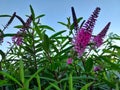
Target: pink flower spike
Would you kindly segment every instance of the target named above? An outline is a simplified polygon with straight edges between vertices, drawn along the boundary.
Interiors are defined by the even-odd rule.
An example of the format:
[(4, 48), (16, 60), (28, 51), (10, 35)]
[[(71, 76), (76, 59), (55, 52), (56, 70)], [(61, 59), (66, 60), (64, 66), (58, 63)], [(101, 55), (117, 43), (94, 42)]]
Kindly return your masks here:
[(83, 54), (87, 46), (90, 41), (92, 34), (92, 33), (95, 23), (96, 20), (100, 11), (100, 9), (98, 6), (94, 11), (90, 18), (87, 20), (87, 23), (86, 21), (82, 28), (78, 29), (76, 34), (74, 38), (73, 39), (74, 50), (76, 51), (79, 57), (81, 57)]
[(72, 58), (68, 58), (67, 63), (68, 64), (72, 64), (73, 59)]
[(95, 48), (96, 46), (97, 48), (101, 46), (103, 43), (103, 39), (105, 36), (110, 26), (111, 22), (109, 22), (99, 34), (93, 38), (93, 43), (95, 44)]

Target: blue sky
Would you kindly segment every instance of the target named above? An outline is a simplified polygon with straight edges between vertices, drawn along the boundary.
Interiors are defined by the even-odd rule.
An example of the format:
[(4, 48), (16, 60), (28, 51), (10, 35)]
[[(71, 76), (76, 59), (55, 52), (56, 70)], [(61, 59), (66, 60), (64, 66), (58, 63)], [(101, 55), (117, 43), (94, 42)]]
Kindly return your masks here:
[[(45, 14), (46, 16), (41, 19), (41, 23), (48, 25), (49, 25), (55, 29), (57, 31), (61, 31), (59, 30), (67, 29), (61, 25), (56, 22), (60, 21), (67, 22), (66, 17), (72, 16), (71, 13), (71, 7), (72, 5), (75, 9), (77, 17), (83, 17), (84, 19), (88, 19), (91, 14), (96, 7), (100, 7), (101, 9), (101, 11), (98, 19), (95, 26), (94, 31), (95, 34), (99, 33), (102, 28), (110, 21), (111, 23), (111, 25), (108, 33), (111, 32), (115, 33), (120, 34), (119, 29), (120, 24), (119, 26), (120, 17), (119, 19), (120, 14), (119, 3), (120, 5), (120, 0), (1, 0), (0, 5), (0, 14), (8, 14), (12, 15), (15, 12), (20, 16), (24, 18), (26, 20), (25, 14), (26, 15), (30, 15), (30, 11), (29, 6), (31, 4), (36, 14), (36, 15)], [(13, 25), (17, 25), (19, 21), (15, 20), (13, 24), (10, 25), (6, 31), (7, 32), (14, 32)], [(5, 25), (7, 22), (8, 18), (0, 18), (0, 27), (2, 30), (3, 26), (1, 25)], [(1, 45), (0, 48), (1, 50)]]

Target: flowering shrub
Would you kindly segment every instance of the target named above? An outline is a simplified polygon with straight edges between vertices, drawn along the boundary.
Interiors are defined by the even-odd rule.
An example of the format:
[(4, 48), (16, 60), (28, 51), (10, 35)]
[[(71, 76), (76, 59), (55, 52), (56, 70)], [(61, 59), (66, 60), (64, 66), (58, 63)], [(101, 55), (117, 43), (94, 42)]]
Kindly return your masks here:
[[(30, 7), (31, 15), (26, 17), (29, 18), (25, 21), (19, 16), (15, 12), (12, 16), (10, 15), (0, 15), (0, 17), (10, 17), (10, 19), (3, 29), (0, 30), (0, 40), (1, 46), (4, 41), (4, 38), (8, 37), (12, 37), (12, 42), (9, 42), (11, 46), (8, 46), (8, 50), (6, 52), (1, 50), (0, 51), (1, 58), (0, 63), (0, 89), (3, 90), (119, 90), (120, 82), (120, 47), (112, 42), (120, 40), (120, 36), (111, 33), (106, 39), (104, 39), (107, 32), (110, 26), (110, 22), (106, 25), (104, 29), (97, 35), (92, 35), (96, 20), (100, 11), (100, 9), (98, 6), (88, 20), (85, 22), (82, 17), (78, 18), (76, 16), (74, 8), (72, 7), (73, 22), (72, 24), (70, 18), (67, 18), (68, 23), (58, 22), (68, 28), (68, 30), (62, 30), (57, 32), (51, 27), (47, 25), (43, 25), (40, 21), (44, 14), (36, 16), (31, 5)], [(7, 28), (14, 20), (15, 17), (23, 24), (14, 27), (18, 30), (17, 34), (11, 33), (7, 34), (3, 32), (7, 29)], [(48, 30), (55, 33), (50, 35), (46, 35)], [(67, 31), (67, 35), (63, 34)], [(81, 24), (80, 26), (79, 28), (79, 24)]]

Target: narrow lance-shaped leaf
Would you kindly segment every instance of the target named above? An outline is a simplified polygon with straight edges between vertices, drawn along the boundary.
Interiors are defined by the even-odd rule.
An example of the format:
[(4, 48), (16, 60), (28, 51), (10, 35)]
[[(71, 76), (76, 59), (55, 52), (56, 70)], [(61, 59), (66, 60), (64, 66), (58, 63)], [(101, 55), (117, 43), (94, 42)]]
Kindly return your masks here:
[(43, 69), (44, 68), (41, 68), (39, 69), (27, 80), (25, 84), (26, 88), (30, 87), (29, 86), (30, 81), (34, 78), (35, 78), (36, 74), (37, 76), (39, 72), (40, 73)]
[(53, 38), (54, 38), (60, 35), (65, 32), (67, 31), (65, 30), (61, 30), (63, 31), (60, 31), (52, 35), (51, 35), (50, 39)]
[(31, 5), (30, 4), (30, 9), (32, 16), (33, 22), (35, 19), (35, 14), (33, 9)]
[(63, 22), (58, 22), (58, 23), (67, 27), (67, 24)]
[(57, 90), (61, 90), (56, 84), (52, 83), (49, 84), (52, 86)]
[(43, 48), (47, 53), (49, 51), (49, 47), (50, 41), (48, 35), (44, 33), (43, 36)]
[(47, 29), (53, 31), (55, 31), (53, 28), (47, 25), (40, 25), (39, 28), (42, 28)]
[(41, 90), (41, 84), (39, 75), (37, 73), (36, 77), (38, 86), (38, 90)]
[(20, 78), (23, 84), (24, 84), (24, 67), (23, 62), (24, 61), (20, 60)]
[(80, 89), (81, 90), (88, 90), (88, 86), (89, 87), (94, 83), (92, 82), (91, 82), (87, 84)]
[(69, 30), (71, 25), (70, 18), (70, 17), (67, 18), (68, 24), (67, 22), (67, 27)]
[(7, 37), (11, 37), (17, 34), (5, 34), (2, 36)]
[(11, 15), (0, 15), (0, 17), (11, 17)]
[(38, 16), (34, 19), (38, 19), (45, 16), (45, 14), (43, 14)]
[(73, 85), (72, 74), (70, 72), (69, 79), (69, 90), (73, 90)]
[(33, 21), (34, 29), (37, 33), (37, 35), (38, 35), (41, 40), (42, 38), (42, 34), (40, 29), (38, 25), (36, 25), (38, 24)]
[(29, 83), (38, 73), (39, 73), (44, 69), (42, 68), (38, 69), (28, 80)]

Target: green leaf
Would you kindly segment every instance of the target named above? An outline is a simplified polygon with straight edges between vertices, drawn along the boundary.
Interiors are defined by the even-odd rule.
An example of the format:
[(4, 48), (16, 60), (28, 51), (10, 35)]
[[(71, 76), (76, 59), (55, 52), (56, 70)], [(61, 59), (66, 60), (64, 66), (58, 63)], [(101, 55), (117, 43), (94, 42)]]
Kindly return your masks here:
[(20, 60), (20, 78), (22, 83), (24, 84), (24, 65), (22, 60)]
[[(72, 79), (75, 80), (84, 80), (89, 79), (94, 80), (94, 78), (89, 76), (84, 75), (82, 76), (72, 76)], [(64, 82), (70, 79), (68, 78), (70, 77), (68, 77), (61, 79), (59, 82), (59, 83)]]
[(5, 80), (0, 80), (0, 87), (1, 87), (8, 84), (9, 83)]
[(30, 9), (32, 16), (33, 22), (35, 19), (35, 14), (33, 9), (31, 5), (30, 4)]
[[(55, 58), (59, 58), (61, 57), (64, 56), (62, 55), (63, 53), (67, 53), (73, 46), (70, 46), (59, 52), (59, 53), (57, 53), (57, 55), (55, 55), (54, 60)], [(62, 55), (62, 56), (61, 56)]]
[[(113, 63), (115, 62), (111, 62), (111, 56), (101, 56), (101, 58), (100, 59), (104, 61), (106, 62), (104, 63), (108, 63), (109, 67), (112, 67), (111, 70), (119, 70), (120, 69), (120, 65), (118, 64)], [(113, 66), (114, 66), (114, 67), (113, 68)]]
[(33, 21), (33, 24), (35, 28), (34, 29), (37, 33), (40, 39), (42, 39), (42, 35), (41, 31), (37, 25), (38, 24)]
[(62, 90), (66, 90), (66, 88), (67, 84), (65, 82), (64, 87), (64, 89)]
[(73, 90), (73, 85), (72, 74), (70, 72), (69, 79), (69, 90)]
[(2, 36), (7, 37), (11, 37), (17, 34), (5, 34)]
[(39, 75), (37, 73), (36, 77), (38, 86), (38, 90), (41, 90), (41, 84)]
[(50, 83), (51, 87), (52, 86), (57, 90), (62, 90), (55, 84), (57, 83)]
[(23, 25), (16, 25), (18, 26), (14, 26), (14, 28), (18, 28), (19, 29), (23, 27)]
[(50, 41), (48, 36), (46, 35), (48, 34), (44, 34), (43, 37), (43, 44), (42, 42), (43, 46), (43, 48), (47, 53), (49, 51), (49, 47)]
[(37, 76), (38, 74), (39, 73), (44, 69), (42, 68), (38, 69), (26, 82), (25, 87), (28, 88), (29, 86), (30, 81), (34, 78), (35, 78), (36, 74)]
[(38, 19), (46, 15), (44, 14), (38, 16), (34, 19)]
[(55, 52), (58, 53), (59, 51), (54, 43), (55, 42), (50, 41), (50, 43)]
[(69, 46), (70, 41), (65, 41), (67, 42), (63, 44), (61, 48), (62, 49), (66, 47), (68, 44)]
[(47, 77), (40, 77), (40, 78), (48, 81), (55, 82), (57, 83), (57, 81), (51, 78)]
[(81, 90), (88, 90), (88, 86), (89, 87), (94, 83), (92, 82), (91, 82), (87, 84), (80, 89)]
[(16, 79), (7, 73), (2, 71), (0, 71), (0, 75), (1, 74), (5, 76), (10, 79), (16, 83), (21, 87), (22, 87), (22, 84)]
[(42, 68), (38, 69), (28, 80), (29, 83), (38, 73), (39, 73), (44, 69)]
[(0, 17), (11, 17), (11, 15), (0, 15)]
[(40, 25), (39, 28), (47, 29), (53, 31), (55, 31), (53, 28), (47, 25)]
[(62, 22), (57, 22), (60, 23), (62, 25), (63, 25), (67, 27), (68, 25)]
[(54, 38), (53, 39), (58, 36), (67, 31), (65, 30), (61, 30), (63, 31), (60, 31), (52, 35), (50, 38), (50, 39)]
[(114, 90), (120, 90), (119, 85), (119, 83), (116, 83), (116, 89)]
[(69, 30), (71, 25), (70, 18), (70, 17), (67, 18), (68, 24), (67, 22), (67, 27)]
[(86, 72), (90, 72), (92, 70), (93, 64), (93, 60), (94, 59), (90, 58), (86, 60), (88, 61), (85, 62), (85, 70)]

